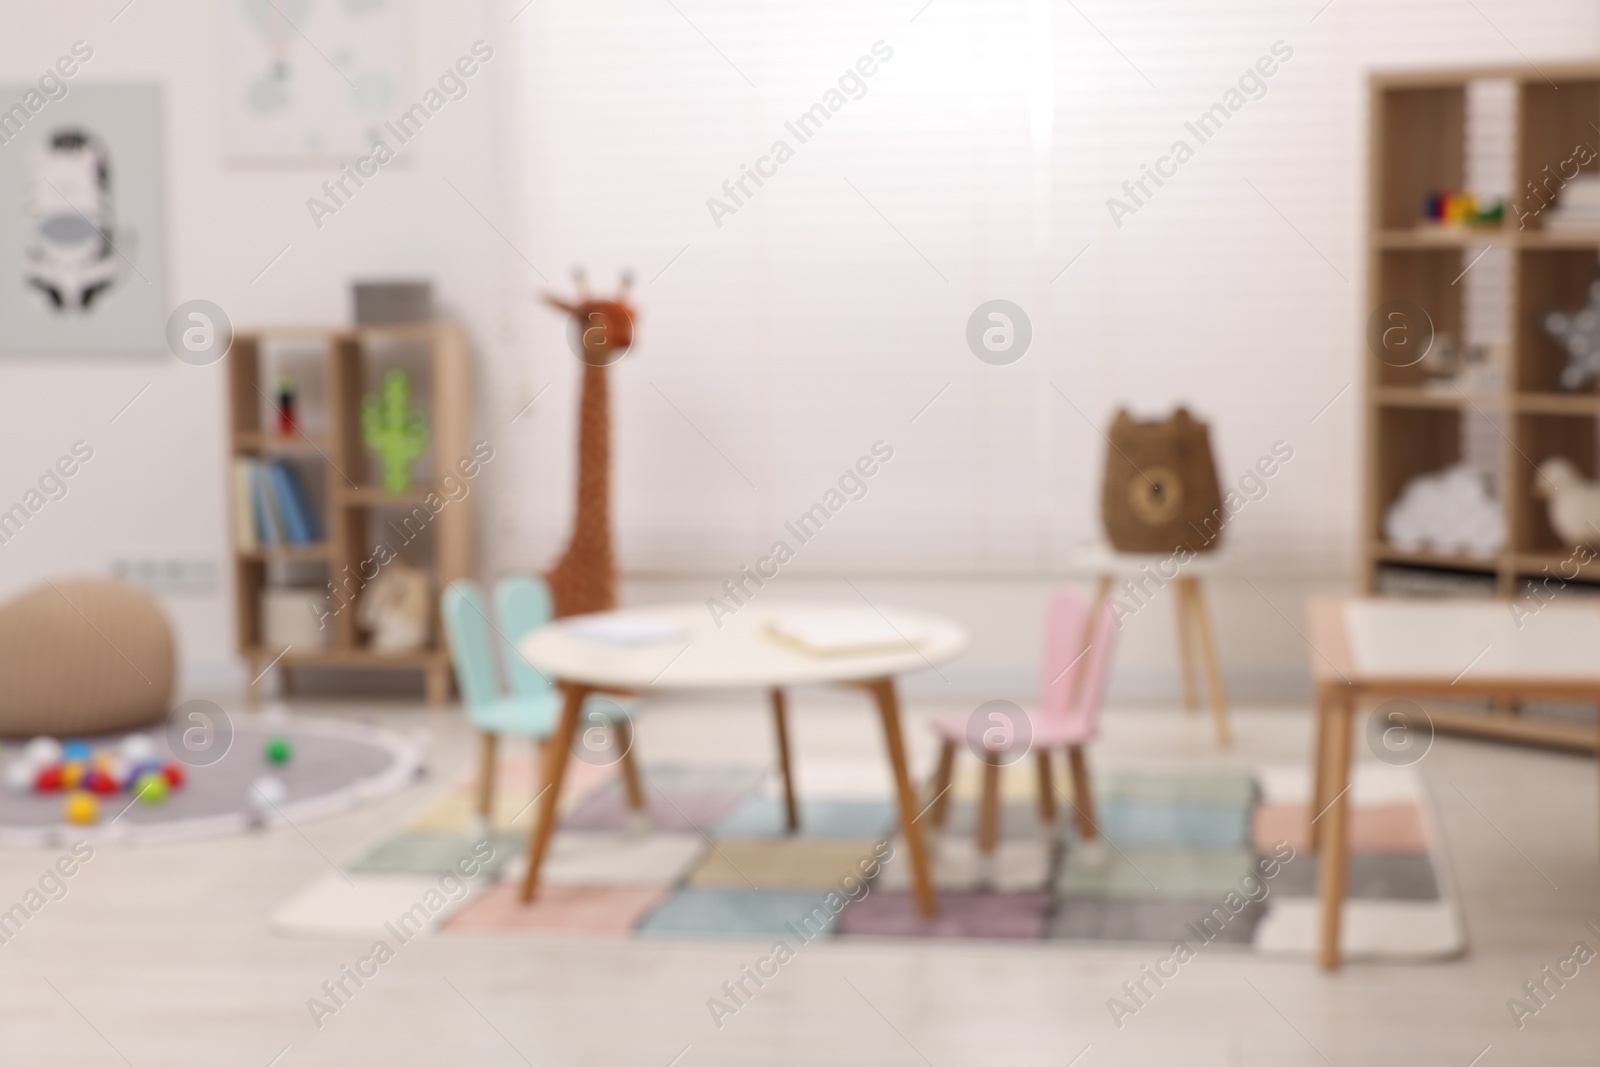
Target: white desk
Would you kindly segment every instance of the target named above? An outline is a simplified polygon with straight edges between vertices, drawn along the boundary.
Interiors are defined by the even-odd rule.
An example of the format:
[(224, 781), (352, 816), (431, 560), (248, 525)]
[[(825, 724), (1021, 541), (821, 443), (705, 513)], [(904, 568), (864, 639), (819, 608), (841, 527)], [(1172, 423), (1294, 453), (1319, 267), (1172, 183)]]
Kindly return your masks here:
[(1519, 627), (1508, 600), (1381, 598), (1312, 601), (1308, 610), (1311, 671), (1318, 693), (1311, 837), (1321, 856), (1318, 891), (1322, 913), (1320, 961), (1329, 970), (1340, 964), (1340, 926), (1345, 889), (1348, 842), (1347, 815), (1352, 722), (1358, 702), (1378, 697), (1567, 697), (1600, 701), (1600, 605), (1577, 601), (1549, 604)]
[[(769, 619), (799, 611), (838, 610), (839, 605), (756, 601), (714, 623), (704, 604), (682, 603), (626, 610), (625, 615), (655, 621), (679, 633), (673, 640), (633, 645), (611, 644), (569, 632), (576, 619), (561, 620), (524, 638), (518, 646), (526, 660), (561, 686), (566, 697), (561, 723), (546, 749), (544, 784), (539, 816), (530, 833), (527, 871), (521, 892), (525, 903), (536, 895), (541, 865), (555, 826), (558, 799), (584, 697), (594, 691), (628, 694), (650, 691), (714, 688), (760, 688), (770, 690), (790, 828), (798, 824), (789, 753), (784, 686), (824, 683), (862, 687), (874, 696), (880, 713), (920, 910), (926, 915), (936, 914), (937, 906), (917, 819), (916, 798), (907, 766), (894, 678), (906, 672), (933, 668), (959, 654), (966, 646), (966, 632), (955, 622), (925, 613), (851, 605), (882, 619), (886, 643), (872, 652), (825, 656), (812, 655), (774, 639), (766, 632)], [(917, 634), (915, 644), (904, 637)]]

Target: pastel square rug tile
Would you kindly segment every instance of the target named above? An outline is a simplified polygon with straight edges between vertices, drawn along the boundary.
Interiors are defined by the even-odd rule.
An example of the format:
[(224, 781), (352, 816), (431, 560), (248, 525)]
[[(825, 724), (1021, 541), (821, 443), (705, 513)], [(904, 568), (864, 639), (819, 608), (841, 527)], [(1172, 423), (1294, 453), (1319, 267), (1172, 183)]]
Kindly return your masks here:
[[(797, 834), (804, 837), (863, 838), (879, 839), (888, 836), (896, 820), (895, 806), (885, 800), (822, 800), (800, 799), (798, 803), (799, 826)], [(729, 837), (788, 837), (785, 802), (777, 796), (754, 794), (746, 798), (713, 828), (713, 835)]]
[[(406, 827), (416, 832), (453, 833), (469, 833), (479, 824), (476, 796), (457, 791), (445, 793), (409, 820)], [(496, 793), (491, 804), (491, 825), (495, 833), (527, 833), (535, 818), (535, 792), (502, 790)], [(578, 797), (564, 790), (560, 810), (570, 810), (580, 802)]]
[(1051, 896), (1044, 892), (1017, 893), (942, 891), (938, 895), (939, 913), (930, 919), (921, 916), (912, 892), (875, 889), (865, 897), (847, 905), (839, 918), (837, 934), (842, 937), (915, 937), (1009, 939), (1040, 939), (1043, 935)]
[(1055, 882), (1057, 892), (1064, 897), (1107, 897), (1123, 899), (1221, 899), (1227, 892), (1237, 889), (1245, 876), (1254, 874), (1254, 857), (1247, 849), (1114, 847), (1101, 843), (1068, 848)]
[[(610, 832), (600, 833), (562, 831), (552, 838), (541, 876), (544, 884), (625, 887), (670, 886), (680, 881), (695, 865), (707, 847), (705, 839), (694, 833), (661, 833), (639, 834)], [(526, 856), (519, 855), (505, 869), (505, 880), (519, 883), (526, 870)]]
[(837, 887), (845, 877), (860, 879), (863, 867), (870, 872), (878, 865), (874, 850), (878, 842), (870, 839), (790, 838), (716, 838), (686, 883), (692, 887), (743, 890), (826, 890)]
[[(648, 781), (644, 788), (646, 808), (651, 829), (658, 832), (692, 832), (708, 830), (738, 806), (745, 795), (743, 791), (730, 789), (683, 791), (659, 787)], [(561, 824), (562, 831), (619, 831), (630, 827), (632, 812), (621, 787), (607, 787), (598, 791), (565, 816)]]
[[(998, 842), (992, 857), (984, 861), (972, 837), (946, 838), (929, 840), (934, 884), (940, 890), (996, 890), (1008, 893), (1047, 890), (1051, 871), (1054, 844), (1038, 839), (1003, 839)], [(912, 888), (910, 860), (902, 838), (894, 841), (894, 855), (882, 866), (882, 873), (874, 884), (874, 890), (908, 890)]]
[[(541, 785), (542, 769), (526, 751), (535, 743), (525, 738), (502, 738), (498, 745), (499, 752), (495, 770), (496, 790), (529, 798), (537, 794)], [(563, 781), (563, 801), (567, 802), (587, 796), (617, 776), (616, 764), (593, 764), (575, 759), (568, 762)], [(477, 796), (478, 763), (475, 758), (459, 784), (460, 791), (469, 796)]]
[[(1441, 896), (1440, 887), (1430, 856), (1426, 852), (1408, 853), (1368, 853), (1351, 851), (1347, 863), (1347, 899), (1414, 901), (1438, 900)], [(1274, 892), (1287, 897), (1316, 897), (1320, 862), (1318, 854), (1303, 850), (1291, 861), (1283, 865), (1277, 878), (1273, 880)]]
[[(1394, 766), (1373, 761), (1356, 761), (1353, 766), (1350, 802), (1356, 808), (1420, 802), (1425, 794), (1419, 774), (1413, 766)], [(1263, 802), (1269, 804), (1306, 804), (1310, 802), (1312, 781), (1309, 760), (1304, 764), (1268, 765), (1257, 768), (1256, 773), (1261, 784)]]
[(826, 893), (798, 891), (759, 891), (691, 887), (681, 889), (667, 897), (638, 927), (640, 935), (750, 937), (784, 936), (809, 940), (815, 936), (832, 934), (838, 917), (825, 903)]
[[(1036, 804), (1038, 795), (1038, 775), (1036, 761), (1032, 758), (1024, 758), (1001, 768), (999, 779), (999, 793), (1002, 804)], [(977, 758), (963, 747), (958, 746), (951, 781), (950, 797), (954, 800), (975, 803), (981, 798), (983, 767)], [(1053, 778), (1058, 806), (1064, 806), (1071, 795), (1070, 781), (1058, 768)]]
[[(1042, 821), (1035, 803), (1030, 799), (1027, 803), (1003, 803), (1000, 808), (1000, 837), (1005, 838), (1029, 838), (1056, 837), (1066, 832), (1073, 816), (1072, 809), (1065, 807), (1065, 801), (1059, 802), (1054, 824), (1047, 824)], [(955, 801), (948, 804), (944, 826), (938, 832), (946, 838), (974, 838), (980, 808), (976, 802)], [(931, 833), (933, 829), (929, 824), (932, 816), (923, 816), (918, 823)]]
[(589, 886), (542, 884), (535, 900), (526, 906), (520, 901), (520, 883), (509, 879), (471, 902), (445, 924), (449, 932), (516, 930), (600, 936), (628, 936), (643, 918), (672, 892), (668, 886)]
[(395, 874), (329, 874), (316, 880), (276, 909), (269, 918), (269, 926), (278, 933), (308, 936), (384, 938), (403, 941), (432, 931), (460, 909), (478, 883), (469, 883), (469, 893), (452, 897), (440, 884), (439, 877)]
[(1248, 946), (1268, 907), (1261, 901), (1245, 901), (1236, 913), (1220, 899), (1174, 899), (1148, 900), (1078, 897), (1060, 900), (1049, 919), (1046, 936), (1060, 939), (1171, 944), (1181, 940), (1196, 948), (1211, 943)]
[(1248, 806), (1230, 803), (1220, 804), (1179, 801), (1132, 800), (1114, 796), (1103, 799), (1096, 813), (1097, 822), (1105, 837), (1120, 846), (1205, 846), (1223, 848), (1243, 848), (1248, 846), (1250, 811)]
[[(639, 768), (643, 782), (671, 793), (675, 791), (692, 792), (698, 791), (747, 793), (757, 788), (772, 776), (768, 768), (743, 765), (713, 765), (652, 764)], [(615, 787), (620, 788), (620, 783), (614, 783)]]
[[(1370, 852), (1419, 852), (1427, 850), (1427, 834), (1422, 809), (1416, 803), (1399, 803), (1373, 807), (1353, 807), (1348, 818), (1351, 849)], [(1263, 804), (1256, 809), (1252, 818), (1252, 842), (1258, 851), (1269, 851), (1279, 842), (1285, 842), (1300, 850), (1308, 849), (1310, 843), (1309, 806), (1304, 804)]]
[[(890, 800), (895, 792), (886, 759), (852, 760), (808, 759), (802, 754), (795, 754), (792, 766), (797, 796), (815, 800)], [(773, 775), (766, 780), (762, 788), (765, 795), (776, 797), (781, 795), (782, 784), (777, 775)]]
[[(1347, 900), (1343, 910), (1340, 941), (1342, 956), (1349, 962), (1372, 960), (1431, 961), (1453, 957), (1464, 951), (1466, 944), (1460, 914), (1453, 900), (1420, 901), (1366, 900)], [(1275, 900), (1257, 929), (1253, 944), (1257, 952), (1312, 959), (1320, 947), (1320, 907), (1314, 898)]]
[(1103, 800), (1121, 800), (1150, 803), (1199, 804), (1245, 808), (1254, 802), (1257, 790), (1255, 776), (1247, 770), (1136, 770), (1123, 768), (1104, 771), (1096, 791)]
[(526, 839), (519, 835), (497, 835), (487, 840), (467, 834), (403, 833), (381, 843), (348, 868), (353, 873), (397, 873), (427, 875), (451, 873), (459, 875), (462, 863), (480, 868), (479, 877), (494, 879), (502, 867), (524, 847)]

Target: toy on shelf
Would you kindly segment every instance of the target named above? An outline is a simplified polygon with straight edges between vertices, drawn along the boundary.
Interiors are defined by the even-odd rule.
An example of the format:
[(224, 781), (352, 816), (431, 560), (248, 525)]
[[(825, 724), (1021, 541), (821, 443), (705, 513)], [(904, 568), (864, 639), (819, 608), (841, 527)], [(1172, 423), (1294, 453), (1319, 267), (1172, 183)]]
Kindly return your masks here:
[(385, 653), (401, 652), (426, 647), (431, 633), (431, 611), (430, 580), (426, 571), (397, 560), (390, 563), (370, 586), (364, 590), (358, 603), (357, 622), (372, 635), (370, 645), (373, 650)]
[(292, 744), (287, 737), (280, 735), (274, 735), (266, 742), (263, 752), (265, 759), (269, 762), (276, 765), (285, 765), (291, 761), (293, 753)]
[(296, 385), (292, 375), (285, 373), (278, 380), (275, 402), (276, 427), (278, 435), (289, 436), (298, 433), (299, 429), (296, 419)]
[(1572, 461), (1560, 456), (1547, 458), (1538, 468), (1538, 476), (1533, 487), (1534, 495), (1548, 501), (1548, 516), (1551, 527), (1568, 547), (1600, 545), (1600, 483), (1586, 479)]
[(569, 314), (574, 349), (584, 363), (579, 413), (577, 498), (571, 538), (562, 556), (545, 575), (552, 594), (554, 617), (610, 610), (616, 606), (616, 571), (610, 523), (610, 455), (608, 367), (631, 348), (636, 312), (627, 299), (632, 274), (623, 274), (618, 294), (610, 300), (589, 297), (582, 270), (574, 270), (579, 298), (571, 302), (546, 294), (545, 302)]
[(1488, 558), (1499, 553), (1505, 542), (1506, 527), (1498, 502), (1490, 495), (1483, 475), (1463, 463), (1440, 471), (1411, 478), (1385, 517), (1384, 536), (1390, 545), (1408, 551), (1426, 551)]
[(1432, 190), (1426, 194), (1424, 202), (1424, 219), (1426, 224), (1440, 226), (1465, 227), (1499, 227), (1504, 220), (1506, 203), (1503, 197), (1487, 201), (1481, 204), (1473, 193), (1455, 190)]
[(412, 486), (412, 463), (426, 450), (429, 437), (426, 416), (411, 406), (412, 383), (409, 373), (401, 368), (391, 368), (382, 376), (378, 393), (365, 397), (362, 403), (361, 421), (363, 442), (379, 456), (382, 488), (393, 493), (406, 493)]
[(1550, 312), (1543, 317), (1543, 328), (1567, 352), (1567, 363), (1560, 374), (1559, 385), (1563, 391), (1575, 391), (1600, 377), (1600, 267), (1588, 286), (1586, 305), (1572, 312)]
[(170, 787), (167, 777), (160, 770), (150, 769), (140, 774), (133, 785), (136, 799), (148, 805), (159, 805), (167, 799)]

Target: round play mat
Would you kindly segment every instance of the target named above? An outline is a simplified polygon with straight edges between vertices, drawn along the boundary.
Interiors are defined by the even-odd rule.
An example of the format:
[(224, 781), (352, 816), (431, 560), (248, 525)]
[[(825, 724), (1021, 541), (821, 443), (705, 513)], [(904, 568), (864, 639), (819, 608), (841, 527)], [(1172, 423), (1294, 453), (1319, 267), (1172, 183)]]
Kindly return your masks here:
[[(84, 768), (109, 767), (126, 752), (149, 751), (153, 756), (148, 774), (162, 782), (128, 774), (120, 789), (106, 783), (97, 795), (77, 781), (78, 789), (52, 788), (54, 782), (37, 783), (42, 764), (24, 743), (6, 743), (0, 754), (0, 776), (7, 784), (0, 792), (0, 847), (41, 847), (72, 841), (139, 843), (168, 842), (300, 823), (342, 812), (403, 789), (423, 771), (422, 743), (384, 729), (358, 723), (294, 716), (241, 716), (231, 718), (232, 737), (225, 754), (204, 766), (175, 759), (162, 728), (67, 743), (67, 754), (47, 765), (62, 768), (76, 761)], [(92, 821), (69, 821), (68, 813), (74, 803), (91, 809)]]

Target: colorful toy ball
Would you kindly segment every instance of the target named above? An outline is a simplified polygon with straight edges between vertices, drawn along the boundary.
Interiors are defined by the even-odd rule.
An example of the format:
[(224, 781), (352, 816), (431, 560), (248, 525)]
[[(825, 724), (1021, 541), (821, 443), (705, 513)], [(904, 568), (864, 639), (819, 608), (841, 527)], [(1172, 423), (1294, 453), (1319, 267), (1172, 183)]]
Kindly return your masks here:
[(91, 746), (86, 740), (79, 738), (68, 740), (62, 747), (62, 757), (69, 761), (84, 761), (89, 759), (92, 754)]
[(287, 737), (280, 735), (275, 735), (268, 739), (264, 748), (264, 756), (271, 763), (277, 765), (285, 765), (291, 761), (293, 753), (291, 743)]
[(251, 785), (248, 798), (251, 808), (257, 812), (263, 814), (270, 812), (287, 799), (288, 791), (284, 782), (275, 776), (268, 775), (257, 778)]
[(64, 805), (64, 815), (68, 821), (81, 825), (91, 824), (97, 821), (99, 804), (95, 797), (89, 793), (81, 791), (73, 791), (67, 795)]
[(91, 770), (83, 780), (83, 786), (94, 794), (105, 795), (116, 792), (118, 787), (114, 778), (104, 770)]
[(120, 755), (127, 764), (134, 765), (149, 762), (157, 758), (156, 745), (148, 735), (135, 733), (124, 737), (119, 746)]
[(82, 785), (85, 777), (85, 769), (82, 762), (70, 761), (59, 766), (60, 785), (67, 789), (75, 789)]
[(59, 762), (63, 755), (62, 745), (53, 738), (40, 735), (29, 741), (24, 750), (24, 758), (36, 768)]
[(137, 799), (148, 805), (158, 805), (166, 801), (169, 791), (169, 786), (166, 776), (159, 771), (144, 771), (135, 781), (134, 792)]
[(50, 764), (39, 769), (34, 780), (33, 788), (39, 792), (53, 792), (62, 788), (62, 767), (58, 764)]
[(162, 773), (171, 788), (179, 788), (184, 785), (185, 777), (182, 767), (177, 762), (169, 761), (162, 767)]
[(26, 758), (18, 758), (7, 764), (4, 773), (5, 783), (8, 789), (14, 792), (26, 792), (34, 787), (37, 771)]

